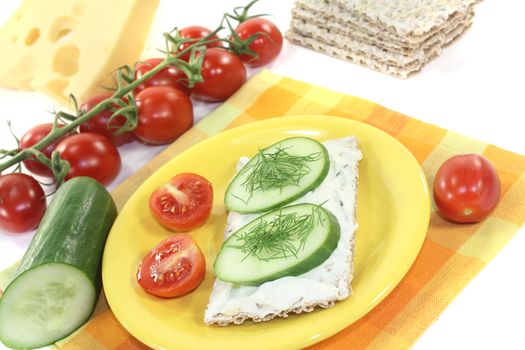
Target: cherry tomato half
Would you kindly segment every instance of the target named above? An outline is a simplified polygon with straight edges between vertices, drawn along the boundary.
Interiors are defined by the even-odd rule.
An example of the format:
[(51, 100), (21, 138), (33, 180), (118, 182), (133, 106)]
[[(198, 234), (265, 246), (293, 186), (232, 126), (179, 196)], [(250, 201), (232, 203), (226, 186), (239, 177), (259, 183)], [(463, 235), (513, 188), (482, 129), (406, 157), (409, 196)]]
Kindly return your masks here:
[(206, 221), (210, 214), (213, 201), (213, 191), (211, 183), (206, 179), (199, 175), (191, 173), (181, 173), (172, 178), (169, 183), (164, 184), (155, 190), (150, 197), (149, 206), (154, 218), (163, 226), (171, 230), (178, 231), (188, 231), (196, 228), (202, 225)]
[(41, 186), (34, 178), (22, 173), (14, 173), (0, 176), (0, 229), (14, 233), (20, 233), (32, 230), (38, 226), (46, 210), (46, 200), (44, 192)]
[(149, 252), (142, 260), (138, 268), (137, 277), (138, 282), (145, 291), (153, 295), (164, 298), (169, 298), (181, 296), (195, 289), (202, 281), (205, 275), (205, 259), (203, 254), (199, 247), (189, 235), (183, 234), (179, 234), (163, 241)]
[(280, 52), (282, 48), (283, 38), (281, 32), (274, 23), (264, 18), (256, 17), (243, 22), (234, 30), (243, 41), (254, 35), (260, 33), (257, 37), (248, 47), (259, 55), (256, 57), (246, 54), (242, 54), (238, 57), (249, 66), (254, 67), (260, 67), (274, 60)]
[(463, 223), (472, 223), (482, 221), (496, 206), (500, 197), (500, 180), (495, 170), (488, 160), (482, 156), (477, 154), (460, 155), (453, 156), (442, 164), (437, 173), (434, 181), (433, 194), (435, 202), (440, 214), (444, 217), (453, 221)]
[(206, 50), (201, 72), (204, 81), (196, 84), (192, 90), (192, 97), (204, 101), (215, 102), (224, 101), (232, 95), (243, 85), (246, 80), (246, 68), (240, 59), (233, 54), (225, 50), (217, 48), (212, 48)]
[[(46, 123), (34, 126), (25, 133), (20, 140), (20, 149), (25, 149), (31, 147), (47, 136), (53, 127), (53, 123)], [(24, 166), (33, 174), (45, 177), (54, 177), (51, 169), (32, 157), (23, 161)], [(60, 141), (66, 137), (62, 137), (40, 150), (46, 157), (50, 158), (52, 153)], [(63, 127), (63, 124), (59, 124), (58, 127)]]
[(175, 88), (166, 86), (158, 86), (148, 88), (140, 92), (136, 97), (136, 103), (138, 110), (138, 125), (133, 134), (142, 142), (150, 144), (165, 144), (173, 142), (193, 125), (193, 110), (191, 100), (181, 91)]
[[(146, 88), (156, 86), (171, 86), (179, 89), (189, 95), (190, 90), (185, 83), (187, 76), (182, 70), (174, 66), (168, 66), (157, 73), (135, 88), (135, 93), (138, 93)], [(154, 68), (164, 60), (163, 58), (151, 58), (137, 65), (135, 78), (139, 79)]]
[(109, 139), (99, 134), (95, 133), (86, 132), (71, 136), (65, 139), (58, 144), (57, 149), (62, 159), (68, 161), (71, 167), (69, 172), (66, 177), (66, 180), (74, 177), (83, 176), (87, 176), (99, 181), (102, 185), (107, 185), (115, 179), (119, 172), (121, 165), (121, 159), (117, 149)]
[[(200, 39), (203, 38), (212, 33), (210, 29), (200, 26), (190, 26), (184, 28), (180, 30), (180, 34), (181, 38), (190, 39), (195, 39), (195, 40), (180, 45), (178, 52), (182, 51)], [(205, 45), (208, 48), (217, 47), (221, 45), (221, 41), (215, 41), (217, 42), (212, 42)], [(184, 60), (188, 60), (190, 55), (190, 51), (186, 53), (179, 57)], [(220, 38), (216, 35), (213, 35), (209, 40), (217, 40)]]
[[(133, 140), (133, 136), (131, 132), (126, 132), (119, 135), (116, 135), (109, 130), (112, 128), (123, 126), (126, 121), (124, 116), (118, 116), (109, 122), (109, 120), (113, 113), (109, 109), (103, 111), (79, 126), (80, 132), (92, 132), (100, 134), (110, 139), (113, 144), (118, 147)], [(83, 103), (79, 108), (85, 112), (88, 112), (101, 102), (113, 95), (110, 93), (104, 93), (92, 97)]]

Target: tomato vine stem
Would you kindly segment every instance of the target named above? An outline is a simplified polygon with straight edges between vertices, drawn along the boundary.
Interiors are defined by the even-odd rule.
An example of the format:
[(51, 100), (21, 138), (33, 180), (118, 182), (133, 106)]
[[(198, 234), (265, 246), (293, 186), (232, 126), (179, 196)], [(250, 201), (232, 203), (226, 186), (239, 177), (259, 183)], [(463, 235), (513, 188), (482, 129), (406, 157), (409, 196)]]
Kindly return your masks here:
[[(169, 65), (173, 65), (177, 66), (182, 61), (179, 57), (190, 51), (217, 40), (206, 40), (203, 38), (192, 45), (174, 55), (170, 52), (164, 60), (140, 78), (127, 85), (118, 87), (111, 97), (101, 102), (89, 111), (75, 118), (65, 112), (61, 112), (56, 113), (53, 127), (49, 134), (48, 134), (38, 142), (30, 148), (25, 149), (3, 150), (0, 153), (3, 153), (0, 159), (7, 156), (11, 157), (0, 163), (0, 172), (9, 168), (36, 154), (35, 151), (38, 151), (60, 138), (75, 130), (79, 126), (108, 108), (122, 98), (133, 91), (139, 85), (150, 78)], [(59, 128), (58, 121), (61, 118), (72, 121)], [(40, 152), (42, 156), (36, 158), (46, 165), (50, 164), (43, 159), (46, 158), (49, 162), (51, 161)], [(169, 32), (164, 34), (169, 36)]]
[[(135, 67), (124, 66), (117, 69), (114, 73), (116, 84), (116, 89), (110, 97), (102, 101), (90, 110), (86, 112), (79, 110), (77, 101), (74, 95), (69, 96), (76, 111), (76, 116), (62, 111), (55, 113), (52, 129), (45, 137), (31, 147), (24, 149), (17, 148), (10, 150), (0, 150), (0, 173), (14, 166), (20, 167), (21, 162), (31, 157), (49, 167), (53, 173), (58, 186), (62, 183), (69, 170), (69, 163), (61, 159), (57, 151), (52, 153), (51, 159), (47, 158), (40, 150), (57, 140), (74, 131), (82, 124), (88, 121), (100, 113), (108, 109), (114, 112), (110, 119), (111, 120), (120, 115), (127, 119), (123, 126), (113, 128), (112, 132), (117, 135), (135, 129), (137, 125), (137, 114), (135, 102), (132, 93), (138, 86), (168, 66), (172, 65), (182, 70), (187, 76), (187, 83), (190, 88), (202, 81), (201, 68), (203, 62), (206, 45), (219, 41), (228, 43), (230, 47), (225, 49), (240, 51), (254, 56), (258, 55), (247, 47), (257, 36), (265, 33), (258, 33), (244, 41), (237, 36), (228, 19), (233, 19), (240, 23), (250, 18), (258, 17), (263, 15), (248, 16), (248, 11), (259, 0), (253, 0), (245, 6), (233, 8), (234, 14), (225, 13), (218, 27), (208, 35), (199, 39), (180, 38), (179, 30), (175, 29), (175, 36), (170, 35), (174, 31), (164, 33), (166, 44), (166, 58), (139, 78), (135, 80)], [(233, 40), (224, 38), (212, 39), (216, 34), (225, 28), (224, 24), (225, 20), (231, 33)], [(188, 63), (180, 58), (189, 52), (190, 56)], [(179, 51), (182, 43), (189, 43), (189, 46)], [(59, 127), (59, 121), (67, 121), (63, 126)]]

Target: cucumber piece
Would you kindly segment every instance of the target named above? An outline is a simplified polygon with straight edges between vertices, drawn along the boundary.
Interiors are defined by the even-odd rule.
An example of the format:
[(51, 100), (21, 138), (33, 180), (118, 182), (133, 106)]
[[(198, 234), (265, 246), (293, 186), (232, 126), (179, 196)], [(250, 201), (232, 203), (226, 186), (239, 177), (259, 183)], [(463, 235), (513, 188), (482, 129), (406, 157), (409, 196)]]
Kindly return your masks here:
[(101, 260), (106, 238), (117, 214), (115, 204), (109, 193), (95, 180), (85, 177), (78, 177), (65, 182), (57, 191), (28, 249), (23, 257), (15, 278), (6, 289), (0, 301), (0, 340), (7, 346), (18, 349), (37, 348), (51, 344), (65, 337), (83, 324), (90, 316), (96, 303), (101, 287)]
[(12, 282), (3, 297), (0, 309), (0, 329), (2, 342), (9, 347), (20, 349), (35, 348), (48, 345), (72, 332), (90, 316), (96, 296), (94, 286), (82, 271), (72, 266), (58, 263), (47, 263), (26, 271)]
[(292, 202), (320, 185), (327, 175), (329, 170), (329, 157), (326, 148), (318, 141), (305, 137), (292, 137), (281, 141), (262, 150), (249, 161), (236, 175), (230, 183), (225, 195), (225, 204), (228, 209), (240, 213), (260, 213), (272, 210)]
[(214, 263), (214, 271), (217, 278), (223, 281), (243, 285), (257, 285), (286, 276), (296, 276), (304, 273), (323, 263), (332, 253), (338, 245), (340, 234), (340, 227), (336, 217), (325, 209), (317, 205), (307, 203), (294, 205), (275, 210), (259, 217), (244, 226), (230, 236), (223, 244)]

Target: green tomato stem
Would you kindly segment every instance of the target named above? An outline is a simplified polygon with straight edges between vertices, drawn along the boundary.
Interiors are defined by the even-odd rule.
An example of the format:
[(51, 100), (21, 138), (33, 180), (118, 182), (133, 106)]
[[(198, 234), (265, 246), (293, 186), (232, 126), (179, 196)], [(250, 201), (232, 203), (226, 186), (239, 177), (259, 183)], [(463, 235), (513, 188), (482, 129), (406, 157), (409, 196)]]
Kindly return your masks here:
[[(174, 56), (168, 55), (162, 62), (138, 79), (127, 85), (116, 90), (111, 97), (102, 101), (89, 111), (60, 128), (57, 125), (57, 120), (65, 113), (61, 112), (56, 114), (54, 126), (50, 133), (30, 148), (22, 150), (16, 150), (2, 151), (2, 153), (11, 155), (13, 156), (0, 164), (0, 173), (14, 165), (18, 164), (32, 155), (35, 155), (35, 151), (38, 151), (71, 132), (79, 126), (97, 115), (111, 106), (115, 100), (119, 100), (126, 95), (134, 90), (138, 86), (169, 65), (173, 64), (176, 66), (181, 64), (178, 58), (191, 50), (195, 47), (203, 46), (209, 43), (214, 42), (218, 40), (204, 40), (204, 38), (191, 45)], [(37, 159), (50, 167), (51, 161), (41, 154)], [(43, 161), (42, 157), (46, 158), (48, 162)]]

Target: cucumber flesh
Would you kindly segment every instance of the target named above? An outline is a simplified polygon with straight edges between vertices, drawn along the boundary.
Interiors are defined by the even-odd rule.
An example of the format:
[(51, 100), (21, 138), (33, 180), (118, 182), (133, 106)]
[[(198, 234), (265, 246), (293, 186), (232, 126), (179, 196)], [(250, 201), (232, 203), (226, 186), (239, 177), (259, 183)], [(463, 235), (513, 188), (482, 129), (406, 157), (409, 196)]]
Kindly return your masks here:
[(107, 235), (117, 215), (116, 205), (107, 190), (95, 180), (87, 177), (75, 177), (59, 187), (42, 220), (35, 235), (22, 259), (14, 280), (9, 285), (0, 301), (0, 341), (12, 347), (23, 349), (45, 346), (65, 337), (81, 325), (93, 311), (101, 285), (101, 260)]
[[(257, 285), (286, 276), (296, 276), (304, 273), (323, 263), (332, 253), (338, 245), (340, 234), (340, 226), (335, 216), (328, 211), (317, 205), (311, 204), (299, 204), (278, 209), (257, 218), (241, 228), (224, 241), (214, 264), (214, 271), (217, 278), (224, 281), (240, 285)], [(288, 227), (300, 227), (295, 231), (286, 232), (295, 232), (287, 238), (286, 245), (295, 247), (295, 253), (277, 254), (275, 249), (260, 249), (255, 256), (245, 244), (253, 235), (260, 234), (261, 228), (278, 227), (284, 227), (283, 222), (292, 217), (296, 219), (288, 222)], [(312, 220), (306, 225), (299, 224), (300, 220), (311, 216)], [(283, 232), (278, 230), (264, 229), (273, 235)], [(306, 239), (301, 240), (302, 235), (306, 233)], [(280, 223), (276, 224), (279, 219)], [(264, 237), (272, 237), (268, 235)]]
[(79, 269), (70, 265), (55, 263), (47, 263), (33, 268), (19, 275), (9, 286), (3, 295), (0, 305), (0, 319), (9, 319), (9, 322), (0, 322), (0, 337), (5, 345), (17, 349), (38, 348), (49, 344), (71, 333), (88, 319), (96, 301), (96, 293), (92, 281)]
[[(326, 148), (319, 142), (307, 137), (292, 137), (281, 141), (262, 150), (249, 161), (236, 175), (230, 183), (225, 195), (225, 204), (229, 210), (241, 213), (260, 213), (272, 210), (290, 203), (319, 186), (328, 174), (329, 166), (329, 157)], [(283, 181), (273, 181), (277, 186), (269, 186), (265, 183), (250, 181), (253, 177), (253, 173), (262, 168), (261, 154), (270, 157), (275, 156), (282, 151), (286, 152), (286, 157), (307, 157), (305, 161), (296, 163), (290, 167), (291, 162), (284, 160), (273, 174), (275, 179), (282, 175)], [(305, 165), (301, 168), (297, 168), (297, 163)], [(269, 177), (259, 177), (265, 179)]]

